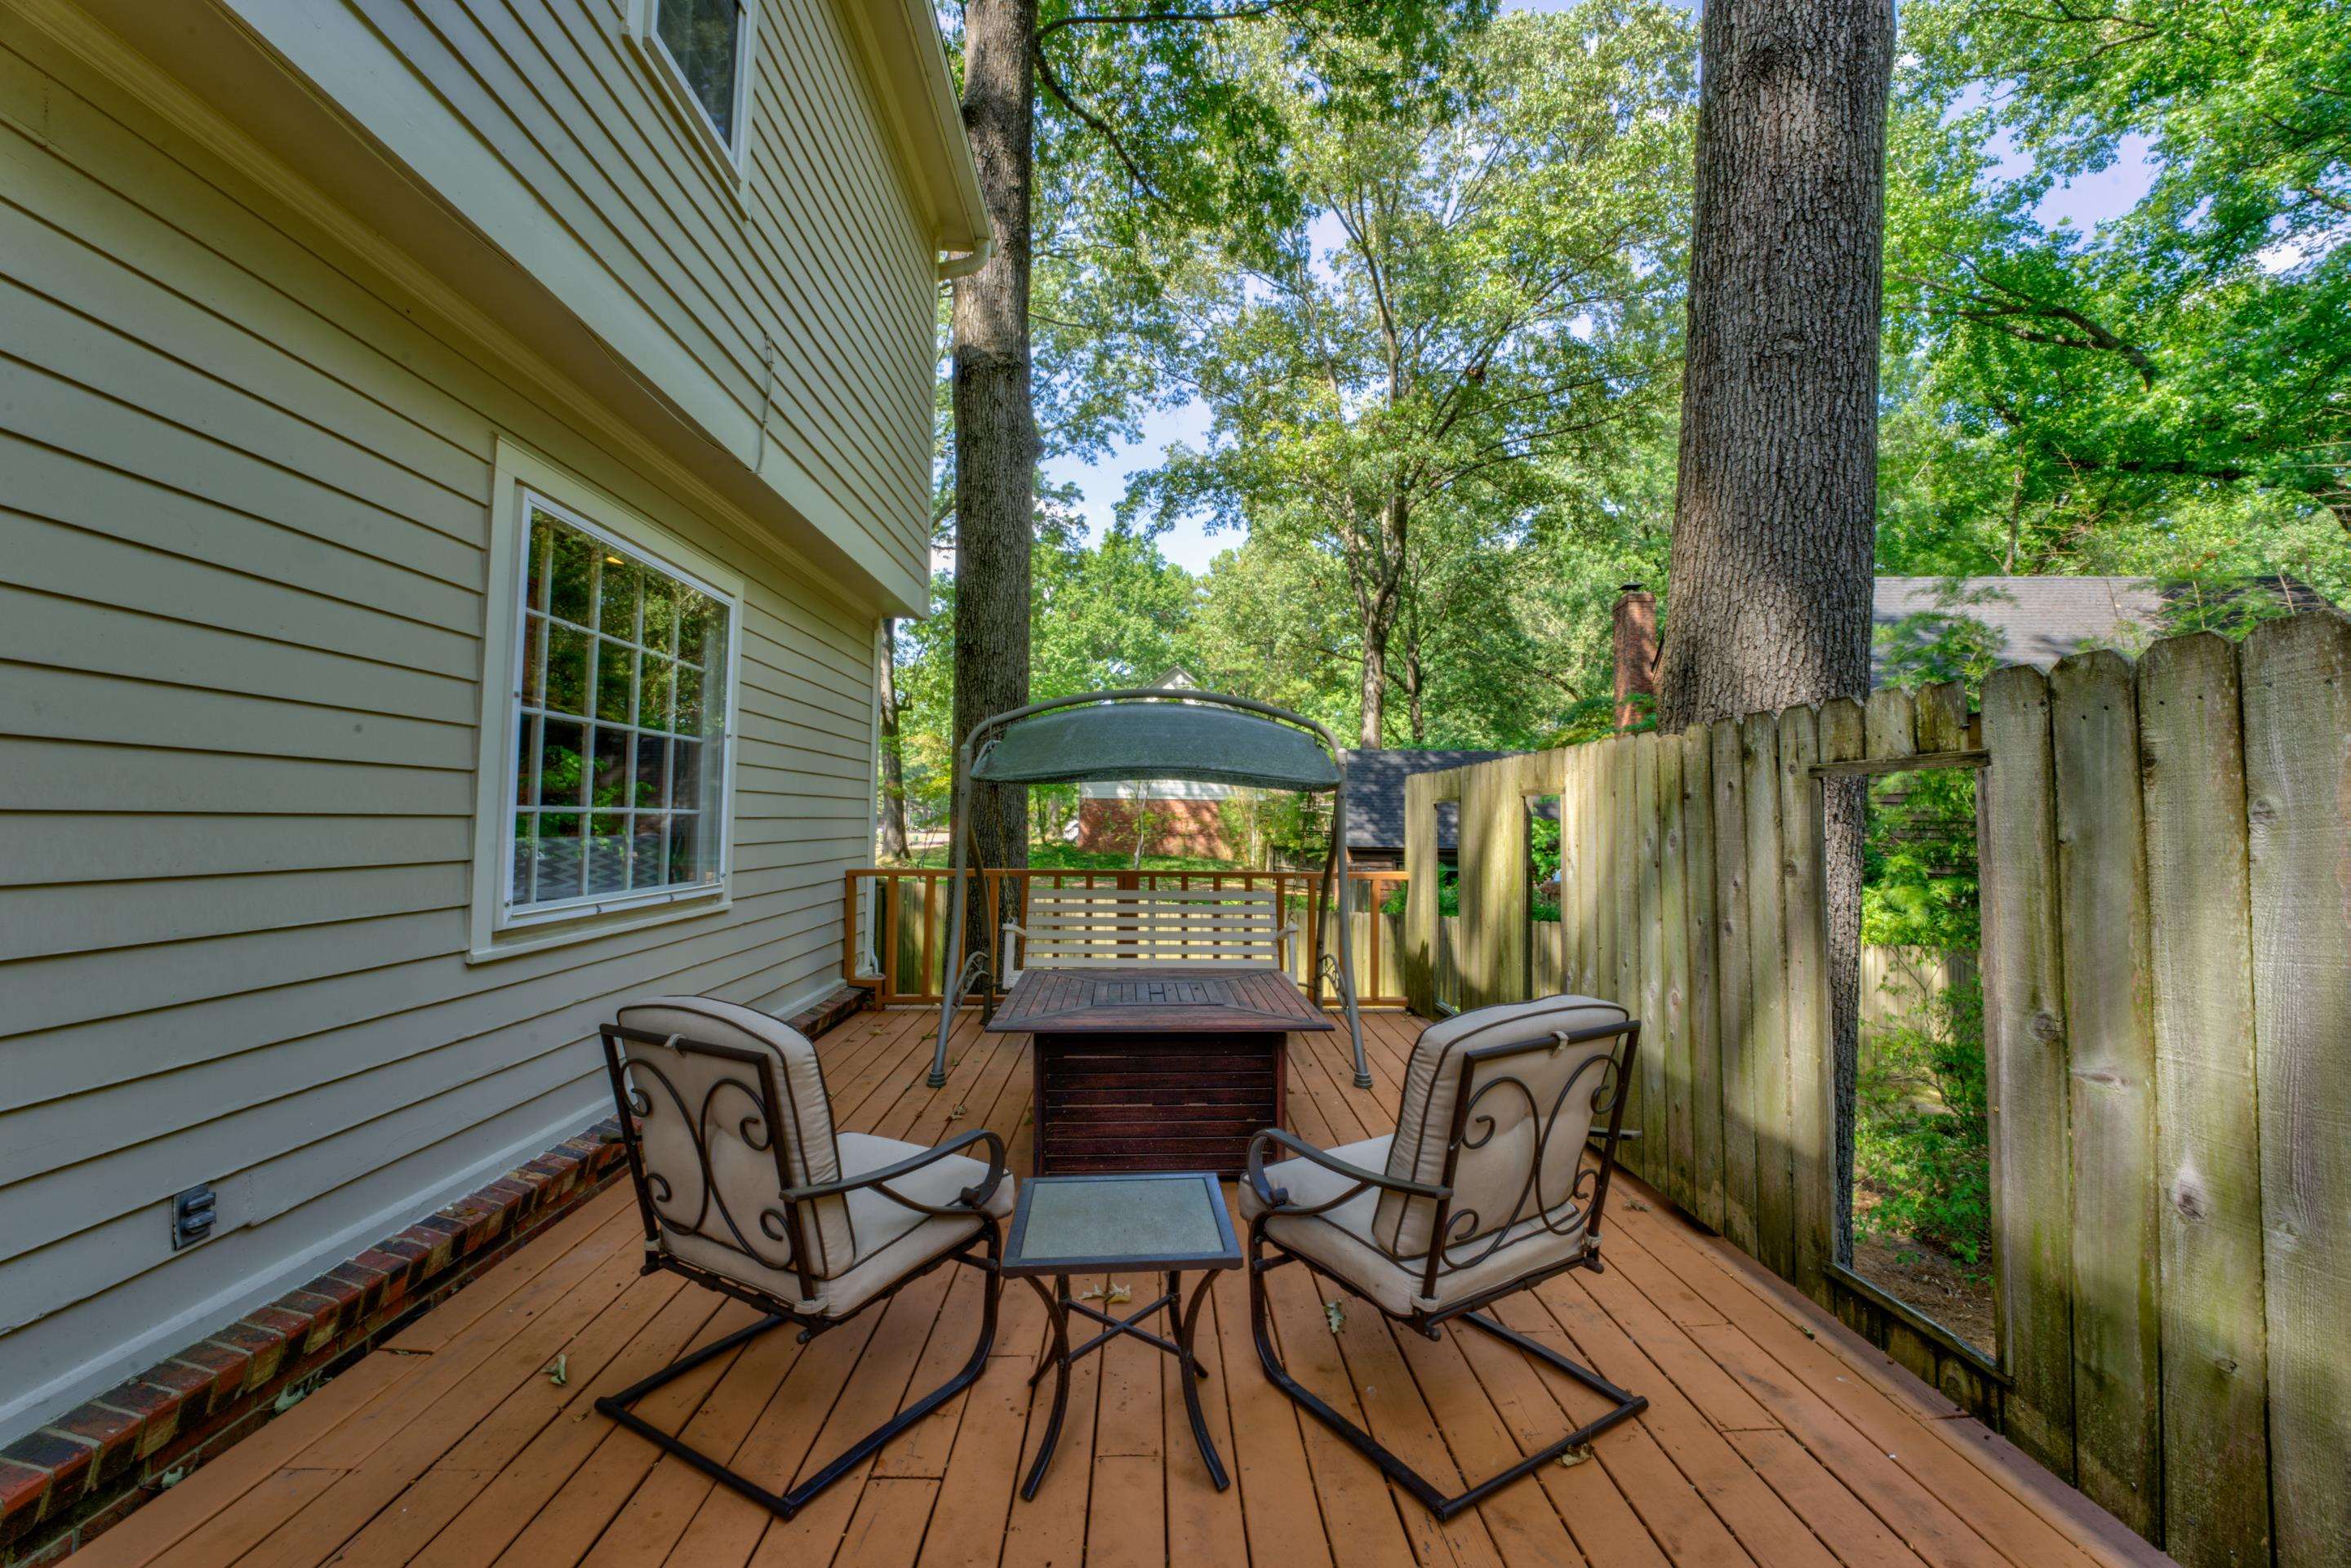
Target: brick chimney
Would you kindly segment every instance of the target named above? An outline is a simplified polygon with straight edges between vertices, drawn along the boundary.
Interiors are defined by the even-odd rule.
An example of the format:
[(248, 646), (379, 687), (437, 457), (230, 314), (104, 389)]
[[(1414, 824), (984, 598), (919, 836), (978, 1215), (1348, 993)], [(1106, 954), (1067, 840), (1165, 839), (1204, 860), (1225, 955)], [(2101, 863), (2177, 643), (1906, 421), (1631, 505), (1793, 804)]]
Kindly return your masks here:
[(1615, 721), (1618, 731), (1629, 728), (1639, 716), (1631, 698), (1637, 694), (1655, 697), (1658, 651), (1655, 597), (1639, 582), (1623, 584), (1613, 613)]

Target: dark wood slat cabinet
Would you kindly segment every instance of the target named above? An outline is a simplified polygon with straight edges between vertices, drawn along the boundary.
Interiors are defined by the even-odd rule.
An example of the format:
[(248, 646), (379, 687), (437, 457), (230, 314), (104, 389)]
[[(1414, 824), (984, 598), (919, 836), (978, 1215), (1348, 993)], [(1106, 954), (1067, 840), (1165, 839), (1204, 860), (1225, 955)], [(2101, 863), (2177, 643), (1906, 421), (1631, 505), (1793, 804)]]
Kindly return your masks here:
[(1036, 1175), (1190, 1169), (1238, 1177), (1250, 1137), (1266, 1126), (1282, 1124), (1285, 1113), (1286, 1040), (1293, 1031), (1331, 1030), (1335, 1027), (1280, 970), (1202, 969), (1140, 967), (1024, 971), (987, 1027), (990, 1031), (1032, 1034), (1034, 1168)]

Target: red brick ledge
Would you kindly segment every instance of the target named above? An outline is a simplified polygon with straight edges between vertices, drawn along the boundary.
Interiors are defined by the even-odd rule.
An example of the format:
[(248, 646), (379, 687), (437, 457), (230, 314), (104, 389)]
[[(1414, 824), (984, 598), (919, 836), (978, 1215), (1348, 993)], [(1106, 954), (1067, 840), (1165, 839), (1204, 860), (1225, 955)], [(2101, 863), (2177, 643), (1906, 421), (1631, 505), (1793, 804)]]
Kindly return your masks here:
[(872, 992), (864, 987), (842, 984), (786, 1020), (789, 1026), (811, 1040), (816, 1039), (866, 1005), (871, 999)]
[(268, 1421), (287, 1392), (303, 1395), (604, 1187), (626, 1167), (617, 1119), (610, 1118), (434, 1213), (0, 1449), (0, 1563), (15, 1568), (56, 1563), (113, 1525), (164, 1487)]

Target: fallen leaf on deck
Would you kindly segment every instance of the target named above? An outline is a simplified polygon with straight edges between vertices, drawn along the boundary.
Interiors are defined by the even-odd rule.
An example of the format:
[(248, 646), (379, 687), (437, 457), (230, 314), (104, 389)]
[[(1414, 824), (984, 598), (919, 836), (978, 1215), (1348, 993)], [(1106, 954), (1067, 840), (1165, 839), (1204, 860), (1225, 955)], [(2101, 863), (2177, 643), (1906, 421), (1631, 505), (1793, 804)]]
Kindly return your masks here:
[(1130, 1286), (1123, 1284), (1112, 1285), (1108, 1290), (1106, 1299), (1109, 1303), (1121, 1303), (1130, 1301), (1132, 1298), (1132, 1291)]
[(1562, 1468), (1572, 1468), (1588, 1461), (1593, 1457), (1589, 1445), (1568, 1449), (1560, 1456), (1557, 1463)]
[(568, 1385), (568, 1354), (558, 1358), (542, 1370), (553, 1386), (561, 1387)]
[(1325, 1313), (1331, 1332), (1335, 1334), (1341, 1332), (1345, 1321), (1345, 1310), (1343, 1303), (1333, 1301), (1325, 1303)]

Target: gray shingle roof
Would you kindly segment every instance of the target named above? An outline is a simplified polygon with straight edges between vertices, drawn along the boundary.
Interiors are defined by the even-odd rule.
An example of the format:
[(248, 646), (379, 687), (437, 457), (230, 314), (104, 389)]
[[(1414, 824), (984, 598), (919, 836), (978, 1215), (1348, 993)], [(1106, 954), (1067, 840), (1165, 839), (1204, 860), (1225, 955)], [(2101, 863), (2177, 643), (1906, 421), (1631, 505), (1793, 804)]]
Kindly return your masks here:
[[(1347, 775), (1350, 852), (1370, 849), (1401, 851), (1405, 843), (1405, 779), (1412, 774), (1443, 769), (1520, 754), (1497, 750), (1351, 750), (1343, 754)], [(1455, 813), (1439, 811), (1439, 848), (1456, 848)]]
[[(2189, 590), (2146, 578), (2116, 576), (1983, 577), (1961, 579), (1879, 576), (1875, 581), (1873, 628), (1889, 627), (1913, 614), (1938, 612), (1976, 620), (2000, 634), (2000, 664), (2029, 664), (2044, 669), (2087, 645), (2133, 649), (2148, 638), (2164, 634), (2166, 608)], [(2318, 607), (2326, 601), (2306, 584), (2283, 577), (2252, 581), (2235, 591), (2273, 593), (2296, 611)], [(1873, 682), (1883, 677), (1884, 649), (1874, 650)]]

